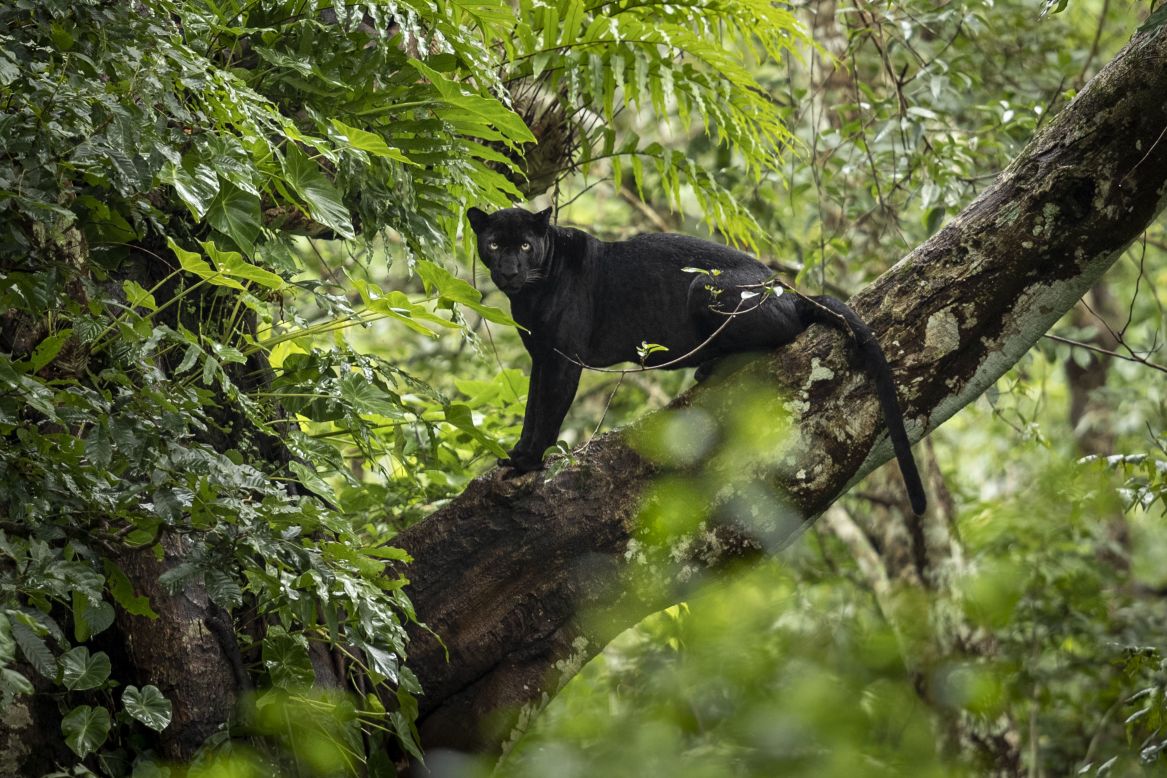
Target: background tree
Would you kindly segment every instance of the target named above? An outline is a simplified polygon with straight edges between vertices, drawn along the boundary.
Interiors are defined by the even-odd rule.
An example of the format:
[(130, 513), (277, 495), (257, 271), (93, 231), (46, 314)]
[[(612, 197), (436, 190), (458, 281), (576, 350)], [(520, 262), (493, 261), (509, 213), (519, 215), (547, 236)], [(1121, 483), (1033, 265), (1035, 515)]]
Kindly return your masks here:
[[(512, 736), (516, 702), (528, 716), (621, 626), (681, 596), (668, 575), (613, 576), (611, 560), (669, 550), (703, 518), (725, 519), (711, 539), (747, 556), (757, 553), (757, 532), (741, 533), (741, 507), (777, 508), (770, 492), (730, 505), (724, 517), (673, 508), (707, 501), (676, 476), (651, 485), (641, 525), (629, 485), (687, 461), (669, 434), (725, 436), (710, 481), (767, 460), (786, 427), (756, 438), (780, 402), (771, 385), (736, 379), (718, 394), (753, 410), (737, 427), (649, 420), (637, 454), (613, 438), (589, 448), (550, 482), (485, 480), (402, 540), (419, 558), (409, 567), (393, 536), (457, 493), (514, 437), (525, 386), (506, 318), (449, 259), (465, 204), (494, 205), (548, 189), (590, 225), (704, 221), (729, 239), (797, 259), (804, 278), (856, 287), (931, 231), (1063, 101), (1116, 44), (1103, 25), (1069, 48), (1065, 22), (1032, 23), (1032, 9), (1008, 6), (998, 17), (964, 9), (808, 7), (807, 28), (837, 59), (805, 46), (791, 15), (766, 3), (592, 4), (568, 1), (538, 6), (270, 3), (16, 4), (7, 8), (0, 54), (5, 232), (0, 414), (5, 612), (0, 625), (7, 772), (32, 775), (61, 765), (121, 776), (201, 753), (193, 771), (389, 772), (417, 747), (418, 678), (403, 663), (412, 596), (451, 650), (452, 663), (423, 632), (409, 663), (422, 673), (424, 743), (497, 747)], [(1119, 547), (1127, 573), (1104, 586), (1094, 516), (1125, 522), (1105, 500), (1113, 485), (1100, 480), (1096, 498), (1075, 497), (1071, 525), (1051, 514), (1046, 538), (1073, 527), (1075, 574), (1046, 584), (1067, 559), (1035, 540), (1027, 557), (995, 535), (974, 548), (1001, 570), (1037, 570), (1021, 587), (961, 566), (962, 544), (931, 525), (924, 566), (910, 525), (859, 503), (831, 515), (828, 562), (852, 551), (887, 621), (857, 643), (887, 646), (874, 698), (865, 672), (850, 685), (877, 704), (852, 706), (843, 737), (813, 753), (895, 762), (932, 752), (932, 736), (847, 740), (882, 712), (903, 710), (912, 689), (936, 714), (951, 759), (969, 744), (1007, 771), (1023, 757), (1034, 771), (1118, 752), (1122, 717), (1153, 758), (1160, 710), (1151, 604), (1135, 595), (1153, 558)], [(1161, 103), (1138, 102), (1157, 88), (1150, 65), (1108, 104), (1115, 158), (1065, 162), (1099, 179), (1139, 149), (1115, 201), (1132, 207), (1103, 228), (1064, 177), (1048, 190), (1082, 225), (1050, 238), (1113, 250), (1127, 243), (1155, 212)], [(838, 417), (861, 420), (830, 447), (826, 476), (793, 496), (809, 517), (838, 494), (877, 431), (841, 358), (813, 343), (784, 357), (786, 375), (810, 376), (812, 354), (834, 372), (814, 393), (836, 417), (802, 429), (838, 431)], [(701, 753), (703, 738), (738, 766), (757, 753), (816, 769), (805, 747), (730, 738), (733, 722), (692, 705), (697, 729), (661, 719), (636, 740), (645, 758)], [(456, 575), (510, 565), (530, 552), (563, 561), (598, 587), (561, 592), (459, 584)], [(479, 670), (447, 616), (478, 608), (500, 651), (527, 685), (464, 685)], [(586, 388), (576, 430), (595, 427), (587, 413), (640, 414), (643, 396), (669, 397), (682, 379), (626, 378), (614, 398), (602, 375)], [(982, 386), (973, 339), (909, 390), (920, 419), (947, 390)], [(1015, 53), (1058, 64), (1023, 84), (1009, 70), (962, 75), (987, 36), (1009, 30)], [(855, 608), (851, 590), (803, 554), (793, 560), (818, 582), (789, 578), (774, 590)], [(1111, 657), (1108, 640), (1126, 646), (1120, 670), (1061, 674), (1042, 663), (1055, 635), (1074, 637), (1083, 665)], [(660, 641), (640, 640), (639, 669), (699, 621), (674, 614)], [(1161, 491), (1154, 461), (1123, 459), (1114, 466), (1138, 469), (1135, 496), (1149, 505)], [(592, 626), (575, 619), (579, 593), (618, 608), (618, 619)], [(977, 522), (995, 504), (956, 492), (945, 519)], [(1084, 730), (1103, 717), (1084, 753), (1070, 733), (1050, 744), (1042, 715)], [(560, 530), (616, 553), (577, 565)], [(873, 319), (882, 331), (910, 333), (892, 294)], [(922, 338), (933, 360), (954, 344), (934, 315)], [(1067, 604), (1094, 603), (1073, 633), (1051, 631)], [(767, 644), (756, 667), (785, 668), (794, 640)], [(1055, 696), (1101, 679), (1107, 694), (1064, 705)], [(927, 594), (934, 629), (923, 629), (900, 609)], [(529, 770), (545, 753), (575, 758), (572, 745), (534, 743)], [(1021, 208), (1042, 203), (1021, 187), (991, 202)], [(877, 257), (852, 277), (831, 253)], [(483, 542), (487, 503), (499, 512), (497, 546)], [(697, 543), (679, 557), (716, 564), (725, 556)], [(793, 130), (811, 164), (784, 165)], [(1156, 62), (1155, 31), (1126, 62)], [(739, 623), (765, 623), (775, 602), (762, 599)], [(1018, 164), (1002, 185), (1045, 180)], [(1017, 536), (1034, 537), (1030, 510), (1018, 507)], [(507, 714), (487, 730), (470, 729), (488, 709)], [(966, 440), (941, 445), (941, 463), (970, 447)], [(916, 259), (944, 263), (940, 237)], [(910, 577), (907, 558), (927, 592), (888, 583)], [(1053, 697), (1026, 708), (1026, 684)], [(1015, 312), (1001, 294), (1001, 313), (1003, 339)], [(1122, 706), (1141, 687), (1147, 710)], [(1009, 394), (997, 413), (1017, 425)]]

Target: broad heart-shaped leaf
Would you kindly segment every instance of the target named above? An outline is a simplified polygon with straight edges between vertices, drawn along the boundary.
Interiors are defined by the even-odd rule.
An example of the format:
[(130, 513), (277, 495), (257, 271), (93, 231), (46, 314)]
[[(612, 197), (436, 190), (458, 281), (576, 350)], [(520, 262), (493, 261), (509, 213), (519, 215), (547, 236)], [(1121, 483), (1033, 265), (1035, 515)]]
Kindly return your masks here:
[(361, 373), (351, 372), (341, 377), (339, 383), (340, 397), (355, 408), (360, 413), (375, 414), (395, 419), (404, 419), (404, 412), (401, 402), (373, 383), (363, 378)]
[(208, 210), (206, 216), (207, 221), (218, 231), (230, 237), (240, 247), (250, 252), (262, 229), (259, 197), (244, 191), (229, 183), (224, 183)]
[(390, 147), (382, 137), (372, 132), (350, 126), (336, 119), (331, 119), (332, 125), (347, 144), (354, 148), (385, 158), (411, 165), (419, 165), (407, 157), (400, 149)]
[(273, 627), (268, 630), (262, 645), (262, 660), (274, 686), (289, 689), (300, 689), (311, 687), (316, 679), (307, 650), (307, 639), (302, 635), (290, 635), (281, 628)]
[(65, 653), (60, 659), (62, 675), (62, 682), (68, 690), (81, 691), (96, 688), (107, 680), (111, 671), (111, 661), (104, 651), (91, 655), (89, 649), (84, 646), (78, 646)]
[(334, 230), (339, 235), (346, 238), (351, 238), (355, 236), (352, 225), (350, 213), (343, 203), (340, 195), (331, 182), (321, 171), (317, 163), (304, 154), (294, 143), (290, 143), (285, 147), (284, 170), (286, 180), (307, 205), (310, 216), (316, 221)]
[(128, 714), (152, 729), (160, 732), (168, 726), (172, 718), (172, 703), (164, 697), (158, 688), (153, 685), (146, 685), (140, 691), (136, 686), (130, 685), (123, 691), (122, 702)]
[(288, 463), (289, 468), (300, 482), (309, 490), (335, 504), (339, 499), (331, 485), (309, 467), (298, 461), (293, 460)]
[(105, 708), (96, 708), (86, 705), (81, 705), (69, 712), (61, 721), (61, 731), (65, 735), (66, 743), (72, 751), (82, 758), (97, 750), (105, 741), (109, 732), (111, 721), (109, 713)]

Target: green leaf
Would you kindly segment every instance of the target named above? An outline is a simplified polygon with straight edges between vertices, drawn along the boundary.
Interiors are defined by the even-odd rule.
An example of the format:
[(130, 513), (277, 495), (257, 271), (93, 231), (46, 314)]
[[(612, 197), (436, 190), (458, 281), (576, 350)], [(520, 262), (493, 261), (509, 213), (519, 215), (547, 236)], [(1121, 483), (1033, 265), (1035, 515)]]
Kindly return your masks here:
[(231, 238), (237, 245), (250, 253), (262, 229), (259, 197), (244, 191), (229, 183), (224, 183), (218, 194), (212, 202), (206, 214), (206, 219), (215, 229)]
[(393, 291), (381, 298), (371, 299), (367, 305), (369, 310), (386, 316), (400, 322), (415, 332), (435, 339), (438, 335), (434, 330), (416, 319), (422, 319), (436, 323), (444, 327), (457, 327), (457, 325), (426, 310), (421, 306), (410, 301), (404, 293), (397, 291)]
[(315, 470), (299, 461), (293, 460), (288, 463), (289, 468), (297, 478), (307, 489), (334, 504), (339, 501), (331, 485), (317, 474)]
[(224, 250), (219, 249), (213, 242), (207, 241), (200, 244), (215, 263), (218, 272), (226, 276), (256, 283), (273, 290), (282, 290), (287, 284), (282, 277), (275, 273), (247, 262), (239, 252)]
[(239, 585), (234, 576), (224, 569), (212, 568), (204, 571), (204, 581), (206, 585), (208, 595), (215, 604), (229, 611), (240, 606), (242, 602), (242, 593)]
[(455, 276), (439, 265), (429, 260), (420, 260), (415, 267), (416, 271), (421, 278), (427, 292), (431, 294), (436, 293), (448, 301), (462, 303), (478, 303), (481, 299), (482, 293), (466, 281)]
[(91, 603), (90, 598), (80, 591), (75, 589), (72, 594), (74, 633), (75, 639), (79, 642), (84, 642), (94, 635), (99, 634), (112, 625), (115, 615), (113, 607), (107, 602), (100, 600), (95, 604)]
[(416, 270), (428, 292), (439, 294), (444, 301), (461, 304), (477, 312), (489, 321), (509, 326), (519, 326), (513, 319), (500, 309), (480, 303), (483, 294), (467, 282), (453, 275), (443, 267), (427, 260), (422, 260), (416, 263)]
[(207, 261), (198, 254), (181, 248), (168, 236), (167, 241), (169, 247), (179, 260), (180, 265), (183, 269), (196, 275), (210, 283), (236, 289), (245, 292), (245, 287), (237, 281), (225, 276), (220, 272), (214, 270)]
[(505, 457), (507, 453), (496, 440), (485, 434), (475, 424), (472, 411), (468, 406), (461, 404), (450, 404), (443, 409), (445, 421), (468, 433), (476, 440), (485, 446), (495, 456)]
[(11, 625), (12, 636), (26, 659), (35, 670), (43, 676), (50, 679), (56, 679), (58, 667), (53, 655), (43, 639), (28, 626), (20, 621), (13, 621)]
[(332, 229), (340, 236), (346, 238), (355, 237), (350, 213), (343, 203), (340, 195), (332, 183), (321, 171), (318, 165), (300, 150), (295, 144), (290, 143), (285, 147), (284, 172), (287, 182), (307, 205), (309, 215), (317, 222)]
[(374, 672), (390, 683), (396, 685), (398, 680), (399, 660), (395, 654), (368, 643), (362, 643), (361, 645), (365, 652), (369, 667)]
[(168, 164), (159, 175), (160, 182), (172, 185), (179, 198), (187, 207), (197, 220), (201, 220), (207, 212), (211, 202), (219, 191), (219, 180), (213, 169), (188, 159), (182, 165)]
[(414, 560), (404, 549), (393, 546), (373, 546), (363, 549), (363, 553), (371, 557), (382, 559), (389, 559), (408, 563)]
[(262, 660), (274, 686), (286, 689), (304, 689), (312, 686), (315, 680), (315, 676), (307, 650), (307, 641), (304, 635), (290, 635), (280, 627), (271, 627), (264, 638), (262, 646)]
[(100, 687), (108, 678), (111, 671), (111, 663), (108, 656), (102, 651), (91, 656), (88, 647), (78, 646), (65, 653), (60, 659), (62, 682), (68, 690), (82, 691)]
[(419, 164), (412, 161), (399, 149), (388, 146), (383, 137), (371, 132), (350, 126), (336, 119), (332, 119), (331, 123), (339, 134), (340, 139), (352, 147), (378, 156), (411, 165), (417, 166)]
[(499, 131), (503, 140), (513, 147), (526, 143), (535, 142), (536, 138), (518, 115), (494, 98), (463, 93), (463, 86), (451, 80), (419, 60), (410, 59), (410, 64), (437, 89), (443, 100), (450, 106), (465, 112), (469, 116), (475, 117)]
[(132, 717), (155, 731), (161, 732), (168, 726), (172, 719), (172, 705), (155, 685), (146, 685), (140, 691), (136, 686), (130, 685), (125, 688), (122, 695), (122, 703), (127, 713)]
[(928, 235), (934, 234), (941, 224), (946, 214), (946, 209), (942, 206), (937, 206), (928, 210), (925, 216), (925, 230)]
[(154, 619), (158, 618), (157, 614), (152, 610), (149, 599), (145, 596), (136, 595), (131, 583), (125, 573), (115, 564), (107, 559), (104, 563), (104, 570), (106, 577), (106, 585), (110, 594), (118, 605), (129, 614), (148, 617)]
[(416, 721), (419, 710), (416, 698), (400, 687), (397, 691), (398, 709), (389, 714), (399, 741), (409, 753), (419, 760), (423, 760), (423, 755), (420, 744), (420, 736), (416, 727)]
[(73, 330), (69, 328), (65, 328), (45, 338), (36, 346), (29, 359), (29, 367), (28, 371), (34, 374), (38, 372), (56, 358), (66, 341), (72, 336)]
[(340, 398), (352, 406), (358, 413), (375, 414), (396, 419), (405, 418), (401, 404), (385, 391), (357, 373), (350, 373), (339, 379)]
[(31, 682), (22, 674), (14, 670), (8, 668), (0, 669), (0, 688), (3, 688), (6, 693), (14, 695), (21, 694), (32, 694), (35, 689)]
[(1145, 32), (1154, 29), (1167, 23), (1167, 5), (1162, 5), (1151, 13), (1144, 24), (1139, 27), (1138, 32)]
[(63, 718), (60, 727), (70, 749), (80, 757), (84, 758), (98, 749), (106, 740), (110, 729), (111, 719), (108, 711), (104, 708), (96, 708), (86, 705), (82, 705), (73, 709)]
[(135, 281), (126, 279), (122, 285), (128, 303), (130, 307), (143, 307), (152, 311), (158, 309), (154, 296)]

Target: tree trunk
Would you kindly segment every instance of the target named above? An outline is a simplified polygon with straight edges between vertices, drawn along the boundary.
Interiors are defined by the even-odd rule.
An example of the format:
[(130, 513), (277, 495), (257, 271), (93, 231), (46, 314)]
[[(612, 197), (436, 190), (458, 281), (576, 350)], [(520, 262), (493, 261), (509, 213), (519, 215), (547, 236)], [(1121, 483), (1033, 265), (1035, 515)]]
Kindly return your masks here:
[[(852, 484), (891, 456), (878, 407), (867, 378), (848, 368), (842, 337), (815, 327), (781, 352), (752, 362), (727, 379), (705, 383), (631, 428), (596, 440), (568, 467), (551, 477), (539, 472), (508, 480), (498, 469), (478, 479), (458, 498), (399, 538), (414, 557), (409, 591), (420, 617), (442, 640), (417, 632), (409, 661), (425, 688), (419, 723), (425, 746), (497, 752), (524, 729), (525, 722), (613, 636), (645, 615), (682, 599), (705, 571), (774, 550), (787, 543)], [(953, 221), (850, 302), (879, 335), (895, 373), (910, 434), (918, 440), (981, 394), (1084, 294), (1162, 209), (1167, 188), (1167, 26), (1137, 36), (1026, 148), (992, 185)], [(672, 423), (702, 427), (732, 417), (727, 406), (761, 383), (763, 396), (780, 397), (797, 424), (783, 445), (741, 461), (728, 451), (679, 458), (706, 463), (701, 471), (651, 462), (633, 449), (631, 441), (654, 425)], [(671, 477), (713, 484), (707, 504), (686, 506), (707, 519), (686, 532), (651, 534), (636, 521), (642, 504), (662, 507), (661, 492), (650, 491), (655, 479)]]

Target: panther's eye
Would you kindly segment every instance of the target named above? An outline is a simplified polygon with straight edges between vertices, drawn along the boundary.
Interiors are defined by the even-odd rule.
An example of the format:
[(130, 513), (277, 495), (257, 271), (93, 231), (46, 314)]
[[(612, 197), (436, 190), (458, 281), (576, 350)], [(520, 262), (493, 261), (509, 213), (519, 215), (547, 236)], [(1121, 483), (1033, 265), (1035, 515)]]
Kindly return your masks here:
[(530, 251), (531, 249), (531, 244), (527, 242), (523, 242), (521, 246), (521, 250), (526, 251)]
[(493, 250), (497, 250), (499, 248), (499, 244), (495, 241), (490, 241), (488, 244), (489, 249)]

